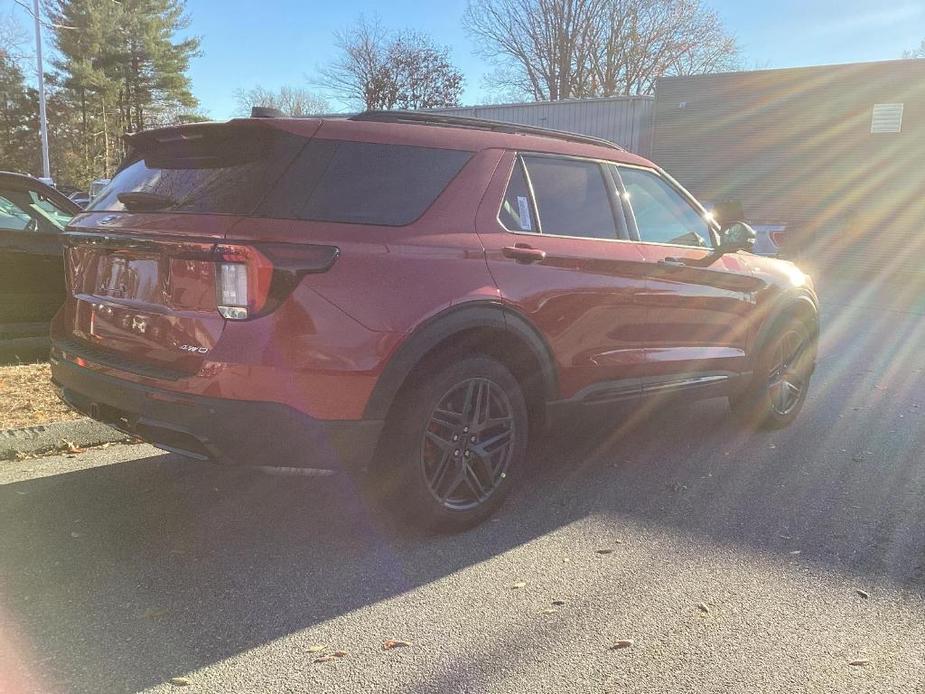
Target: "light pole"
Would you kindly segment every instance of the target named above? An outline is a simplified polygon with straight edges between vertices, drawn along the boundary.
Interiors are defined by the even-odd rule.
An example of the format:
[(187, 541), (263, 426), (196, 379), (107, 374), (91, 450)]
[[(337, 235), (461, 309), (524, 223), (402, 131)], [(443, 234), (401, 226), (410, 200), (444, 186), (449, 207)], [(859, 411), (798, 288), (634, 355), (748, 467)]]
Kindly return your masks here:
[(33, 10), (35, 25), (37, 72), (39, 96), (40, 135), (41, 141), (43, 174), (43, 178), (51, 178), (48, 144), (48, 137), (43, 62), (39, 0), (33, 0)]

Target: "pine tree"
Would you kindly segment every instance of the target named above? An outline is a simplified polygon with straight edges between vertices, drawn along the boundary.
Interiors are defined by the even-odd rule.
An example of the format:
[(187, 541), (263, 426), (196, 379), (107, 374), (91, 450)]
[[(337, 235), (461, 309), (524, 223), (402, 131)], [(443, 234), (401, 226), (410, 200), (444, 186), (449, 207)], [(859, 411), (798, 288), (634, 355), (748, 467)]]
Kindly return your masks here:
[(38, 170), (39, 161), (38, 124), (38, 102), (36, 90), (27, 86), (22, 71), (15, 61), (5, 52), (0, 49), (0, 161), (3, 169), (25, 173), (33, 173)]
[(183, 0), (47, 0), (46, 11), (54, 26), (54, 40), (58, 55), (52, 82), (60, 88), (56, 93), (60, 110), (73, 124), (51, 124), (49, 130), (78, 133), (74, 142), (58, 141), (67, 156), (80, 158), (80, 165), (67, 167), (82, 183), (109, 174), (123, 155), (121, 137), (125, 133), (186, 120), (186, 113), (196, 107), (188, 75), (189, 62), (199, 51), (199, 38), (175, 39), (189, 24)]

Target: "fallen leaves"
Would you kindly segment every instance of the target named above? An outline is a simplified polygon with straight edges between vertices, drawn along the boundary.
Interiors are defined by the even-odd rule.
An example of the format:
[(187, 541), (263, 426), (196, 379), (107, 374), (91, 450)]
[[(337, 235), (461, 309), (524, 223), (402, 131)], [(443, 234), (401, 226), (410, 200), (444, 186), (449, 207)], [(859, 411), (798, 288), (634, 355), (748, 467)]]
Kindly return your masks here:
[(705, 603), (702, 602), (697, 605), (698, 610), (703, 614), (705, 615), (710, 614), (710, 610), (709, 606)]
[(632, 639), (621, 639), (614, 642), (609, 648), (609, 650), (620, 650), (629, 648), (633, 647), (634, 643)]
[(595, 550), (596, 553), (600, 555), (607, 555), (611, 554), (615, 550), (608, 548), (603, 548)]
[(526, 587), (527, 583), (523, 581), (519, 581), (512, 584), (511, 587), (512, 590), (518, 590), (522, 589)]
[(409, 647), (413, 644), (407, 641), (396, 639), (387, 639), (383, 644), (382, 649), (386, 651), (404, 647)]
[(180, 676), (181, 677), (173, 677), (168, 680), (169, 684), (179, 687), (184, 687), (188, 686), (192, 683), (189, 678)]
[[(341, 650), (336, 650), (332, 652), (320, 655), (313, 660), (313, 663), (325, 663), (340, 659), (348, 656), (348, 652)], [(327, 647), (326, 645), (316, 644), (309, 647), (308, 652), (311, 653), (322, 653)]]
[(866, 591), (862, 589), (856, 589), (856, 591), (855, 591), (857, 595), (864, 599), (868, 599), (871, 595)]
[(566, 601), (559, 599), (555, 599), (557, 600), (552, 600), (551, 603), (554, 606), (564, 606), (566, 603)]
[(77, 454), (85, 452), (86, 449), (79, 446), (73, 442), (67, 439), (62, 439), (62, 443), (67, 452), (71, 454)]
[(870, 659), (856, 659), (849, 662), (850, 666), (858, 667), (862, 667), (866, 666), (870, 664)]

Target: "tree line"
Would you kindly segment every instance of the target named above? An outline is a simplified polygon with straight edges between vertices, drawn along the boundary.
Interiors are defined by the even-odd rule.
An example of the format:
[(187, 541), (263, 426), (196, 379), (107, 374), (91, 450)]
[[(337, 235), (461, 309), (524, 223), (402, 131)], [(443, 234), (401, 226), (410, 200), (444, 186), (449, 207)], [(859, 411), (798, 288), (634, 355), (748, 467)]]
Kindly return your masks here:
[[(498, 100), (553, 100), (600, 96), (651, 94), (659, 77), (721, 71), (740, 67), (739, 47), (716, 13), (701, 0), (470, 0), (462, 20), (479, 53), (494, 67), (482, 86)], [(46, 74), (49, 133), (53, 178), (85, 189), (91, 180), (111, 174), (124, 154), (122, 135), (157, 126), (204, 120), (189, 77), (190, 62), (201, 53), (201, 39), (188, 33), (192, 25), (183, 0), (44, 0), (42, 21), (54, 50)], [(333, 111), (330, 100), (347, 109), (413, 109), (460, 105), (464, 77), (446, 48), (421, 31), (388, 29), (380, 21), (361, 18), (335, 35), (336, 57), (302, 85), (271, 90), (259, 85), (239, 88), (233, 93), (240, 115), (247, 115), (253, 105), (271, 106), (296, 117)], [(2, 169), (34, 173), (40, 169), (37, 95), (28, 77), (34, 70), (34, 58), (29, 55), (30, 35), (11, 17), (0, 18), (0, 165)], [(925, 55), (925, 50), (910, 51), (909, 57)]]

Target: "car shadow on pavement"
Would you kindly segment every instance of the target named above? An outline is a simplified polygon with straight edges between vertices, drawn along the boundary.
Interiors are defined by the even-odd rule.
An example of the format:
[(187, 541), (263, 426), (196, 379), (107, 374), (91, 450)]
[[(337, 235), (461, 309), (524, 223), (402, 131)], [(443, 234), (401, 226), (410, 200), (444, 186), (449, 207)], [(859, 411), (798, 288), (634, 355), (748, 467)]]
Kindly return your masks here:
[(0, 635), (55, 688), (71, 691), (137, 691), (442, 578), (591, 516), (607, 516), (617, 537), (623, 524), (656, 525), (707, 538), (710, 542), (812, 562), (835, 571), (888, 581), (925, 593), (925, 464), (921, 459), (925, 390), (920, 373), (910, 378), (914, 358), (903, 345), (922, 339), (925, 328), (871, 315), (870, 321), (889, 320), (892, 333), (875, 330), (853, 340), (842, 354), (837, 341), (825, 349), (805, 413), (791, 429), (773, 433), (744, 432), (732, 423), (722, 400), (653, 410), (638, 406), (613, 413), (603, 424), (551, 438), (532, 452), (530, 474), (495, 519), (458, 536), (435, 536), (407, 530), (367, 507), (348, 478), (276, 477), (245, 469), (191, 463), (166, 455), (0, 486)]

